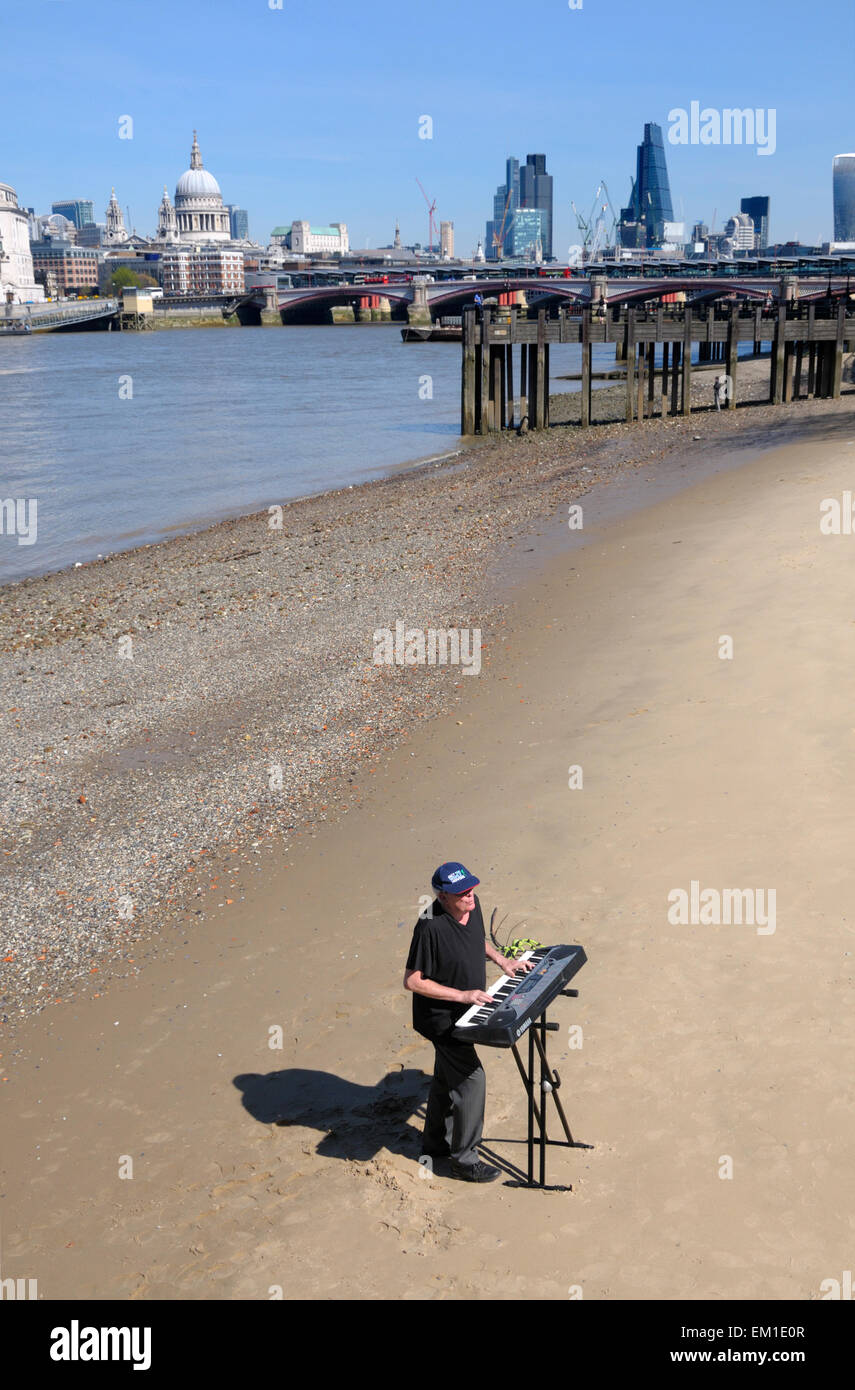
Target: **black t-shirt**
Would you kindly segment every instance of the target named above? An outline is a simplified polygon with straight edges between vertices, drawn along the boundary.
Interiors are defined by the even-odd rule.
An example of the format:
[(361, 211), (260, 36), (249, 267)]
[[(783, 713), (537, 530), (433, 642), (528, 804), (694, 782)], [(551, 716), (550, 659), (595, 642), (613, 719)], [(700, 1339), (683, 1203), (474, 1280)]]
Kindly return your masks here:
[[(417, 920), (405, 969), (419, 971), (423, 977), (445, 986), (461, 990), (486, 989), (485, 929), (478, 896), (465, 925), (458, 922), (435, 899), (429, 910), (431, 915)], [(440, 1037), (449, 1031), (469, 1006), (460, 1002), (429, 998), (413, 992), (413, 1027), (421, 1034), (430, 1039)]]

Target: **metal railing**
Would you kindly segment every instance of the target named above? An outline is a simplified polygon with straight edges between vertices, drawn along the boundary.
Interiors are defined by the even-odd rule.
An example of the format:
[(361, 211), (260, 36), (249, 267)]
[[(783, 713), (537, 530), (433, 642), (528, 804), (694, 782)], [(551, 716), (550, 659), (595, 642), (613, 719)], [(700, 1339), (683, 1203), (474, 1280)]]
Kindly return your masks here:
[(118, 312), (119, 302), (116, 298), (78, 300), (69, 303), (52, 302), (16, 305), (0, 305), (0, 332), (7, 331), (14, 333), (59, 325), (70, 322), (80, 322), (99, 317), (108, 317)]

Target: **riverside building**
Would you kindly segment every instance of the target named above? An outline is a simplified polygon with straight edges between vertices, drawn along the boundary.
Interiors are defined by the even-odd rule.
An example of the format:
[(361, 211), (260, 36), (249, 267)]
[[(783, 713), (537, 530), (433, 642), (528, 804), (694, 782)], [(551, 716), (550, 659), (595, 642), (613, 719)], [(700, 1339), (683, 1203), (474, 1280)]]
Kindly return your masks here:
[(171, 245), (165, 247), (160, 258), (161, 280), (165, 297), (179, 295), (205, 297), (245, 293), (244, 257), (241, 251), (219, 246), (193, 246)]
[(31, 249), (34, 270), (41, 273), (53, 284), (60, 295), (73, 295), (88, 294), (99, 286), (99, 257), (95, 250), (74, 245), (65, 238), (51, 238), (46, 240), (33, 243)]
[(35, 281), (33, 260), (29, 238), (29, 214), (23, 209), (19, 208), (15, 189), (10, 185), (0, 182), (0, 290), (3, 304), (44, 301), (44, 288)]

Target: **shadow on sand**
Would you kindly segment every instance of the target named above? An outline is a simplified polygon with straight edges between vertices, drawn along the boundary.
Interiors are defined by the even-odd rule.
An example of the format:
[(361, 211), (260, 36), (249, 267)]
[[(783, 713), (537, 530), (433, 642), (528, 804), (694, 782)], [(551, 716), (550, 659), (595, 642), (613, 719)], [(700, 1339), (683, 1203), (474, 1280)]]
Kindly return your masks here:
[[(300, 1126), (317, 1130), (322, 1135), (316, 1152), (339, 1159), (370, 1160), (383, 1148), (416, 1160), (421, 1150), (424, 1105), (431, 1077), (418, 1069), (391, 1070), (374, 1085), (362, 1085), (327, 1072), (296, 1068), (264, 1074), (244, 1074), (234, 1077), (234, 1084), (242, 1094), (242, 1106), (259, 1122), (283, 1127)], [(419, 1119), (418, 1127), (410, 1122), (414, 1117)]]

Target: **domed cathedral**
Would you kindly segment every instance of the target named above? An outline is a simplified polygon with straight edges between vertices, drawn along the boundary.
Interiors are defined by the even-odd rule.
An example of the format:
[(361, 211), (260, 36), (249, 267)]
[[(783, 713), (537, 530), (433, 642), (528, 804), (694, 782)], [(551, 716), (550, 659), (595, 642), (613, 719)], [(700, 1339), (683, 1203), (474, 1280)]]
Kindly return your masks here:
[(199, 243), (226, 242), (231, 241), (229, 212), (224, 206), (220, 187), (211, 173), (204, 168), (195, 130), (194, 130), (190, 167), (180, 178), (176, 186), (174, 211), (179, 239), (183, 242)]

